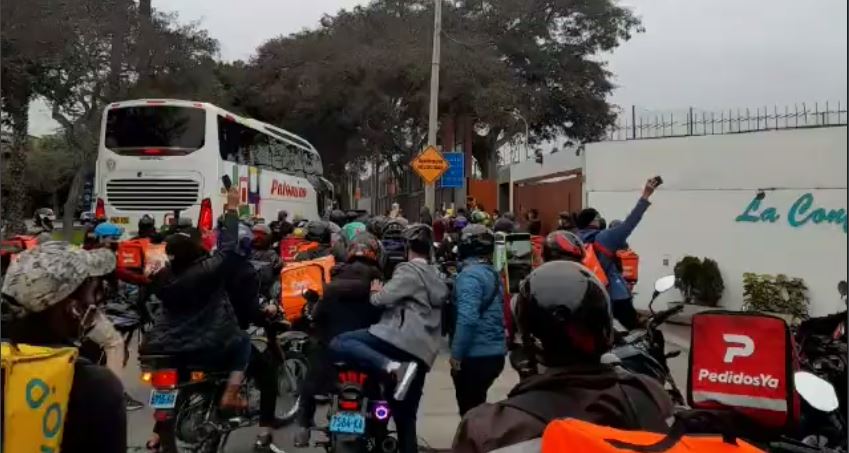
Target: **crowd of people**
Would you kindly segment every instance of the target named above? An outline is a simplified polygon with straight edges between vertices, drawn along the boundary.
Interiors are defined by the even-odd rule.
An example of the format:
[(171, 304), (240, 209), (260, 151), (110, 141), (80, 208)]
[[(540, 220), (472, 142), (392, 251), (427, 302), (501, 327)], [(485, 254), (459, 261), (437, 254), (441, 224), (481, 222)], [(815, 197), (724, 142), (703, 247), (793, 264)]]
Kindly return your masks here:
[[(159, 303), (139, 352), (187, 356), (213, 370), (229, 372), (229, 380), (219, 403), (223, 411), (238, 412), (247, 405), (240, 391), (246, 373), (255, 373), (261, 393), (261, 429), (255, 447), (266, 448), (273, 443), (272, 432), (283, 423), (275, 418), (276, 385), (271, 367), (258, 361), (245, 329), (277, 313), (277, 304), (259, 304), (285, 265), (281, 257), (291, 252), (295, 261), (333, 256), (337, 263), (321, 298), (311, 310), (312, 355), (300, 402), (296, 446), (308, 446), (315, 410), (314, 396), (327, 392), (333, 380), (332, 363), (340, 360), (360, 366), (391, 383), (390, 402), (402, 452), (417, 451), (416, 418), (427, 375), (439, 354), (445, 319), (452, 323), (449, 361), (459, 414), (463, 417), (455, 439), (454, 451), (485, 452), (539, 438), (548, 420), (568, 416), (625, 429), (664, 430), (673, 405), (659, 383), (601, 363), (600, 356), (611, 349), (614, 317), (627, 327), (639, 324), (629, 288), (616, 264), (615, 253), (628, 247), (627, 240), (650, 205), (649, 199), (660, 182), (650, 179), (634, 210), (621, 222), (606, 225), (601, 214), (590, 208), (575, 215), (561, 214), (557, 230), (543, 237), (538, 212), (530, 209), (520, 227), (512, 213), (486, 213), (481, 207), (420, 213), (421, 223), (409, 223), (396, 204), (384, 217), (334, 210), (323, 220), (291, 219), (284, 211), (272, 222), (246, 222), (236, 213), (240, 195), (232, 190), (216, 231), (216, 247), (210, 252), (202, 232), (180, 221), (158, 231), (148, 216), (139, 223), (139, 236), (165, 245), (169, 264), (151, 276), (116, 269), (115, 250), (123, 231), (105, 221), (92, 229), (81, 249), (62, 242), (46, 241), (10, 263), (3, 284), (3, 335), (16, 343), (80, 346), (88, 340), (100, 345), (102, 356), (78, 359), (66, 418), (62, 452), (125, 452), (127, 399), (117, 376), (126, 362), (127, 349), (99, 308), (116, 292), (117, 281), (139, 287), (139, 301), (154, 297)], [(522, 282), (519, 293), (508, 299), (503, 279), (493, 264), (496, 232), (511, 233), (523, 229), (538, 243), (538, 265)], [(504, 402), (485, 404), (488, 390), (505, 368), (506, 357), (522, 379)], [(606, 286), (584, 265), (587, 244), (598, 244), (603, 251), (598, 258), (609, 280)], [(450, 289), (434, 261), (455, 261), (459, 270)], [(86, 426), (99, 425), (102, 436), (86, 436)], [(159, 442), (155, 429), (147, 447), (155, 452)], [(296, 251), (284, 250), (291, 238), (298, 238)], [(386, 246), (397, 239), (400, 250)]]

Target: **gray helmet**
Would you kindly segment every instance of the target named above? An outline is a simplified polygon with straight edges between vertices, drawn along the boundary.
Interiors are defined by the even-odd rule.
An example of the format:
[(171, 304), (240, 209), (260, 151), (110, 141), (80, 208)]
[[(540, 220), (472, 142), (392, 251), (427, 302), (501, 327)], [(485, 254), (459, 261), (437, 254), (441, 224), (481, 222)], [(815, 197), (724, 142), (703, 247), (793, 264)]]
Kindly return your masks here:
[(467, 226), (462, 230), (458, 247), (461, 258), (476, 257), (483, 257), (491, 255), (494, 251), (495, 239), (494, 235), (490, 229), (481, 224), (472, 224)]
[(596, 361), (611, 348), (613, 340), (613, 319), (609, 297), (604, 285), (585, 267), (573, 261), (550, 261), (535, 269), (522, 283), (516, 309), (517, 324), (522, 335), (537, 339), (542, 346), (541, 356), (547, 359), (549, 366), (562, 365), (566, 361)]

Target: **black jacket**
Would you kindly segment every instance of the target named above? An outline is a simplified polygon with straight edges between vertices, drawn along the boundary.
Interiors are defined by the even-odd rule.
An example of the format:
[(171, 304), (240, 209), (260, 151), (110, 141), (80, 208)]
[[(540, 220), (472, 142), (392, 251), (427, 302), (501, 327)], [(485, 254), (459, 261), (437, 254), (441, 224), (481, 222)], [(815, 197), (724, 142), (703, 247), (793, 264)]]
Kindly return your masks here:
[(239, 327), (226, 291), (227, 279), (246, 261), (237, 253), (236, 238), (238, 227), (238, 217), (229, 212), (225, 218), (226, 228), (222, 229), (219, 249), (214, 255), (200, 259), (179, 275), (175, 275), (168, 266), (154, 276), (152, 287), (153, 292), (161, 302), (161, 307), (156, 316), (153, 329), (146, 335), (141, 348), (143, 353), (187, 353), (225, 348), (235, 339), (244, 334)]
[(259, 300), (261, 288), (261, 280), (260, 275), (256, 268), (248, 260), (244, 260), (241, 265), (237, 266), (228, 278), (226, 285), (226, 293), (234, 311), (236, 318), (241, 329), (246, 329), (252, 324), (260, 323), (263, 319), (262, 313), (260, 309)]
[(271, 290), (274, 284), (280, 280), (280, 273), (284, 266), (284, 263), (275, 249), (258, 250), (254, 249), (251, 254), (250, 260), (257, 272), (260, 284), (260, 294), (269, 298), (273, 295)]
[(381, 310), (370, 303), (370, 287), (372, 280), (382, 278), (380, 270), (375, 266), (360, 262), (356, 262), (337, 267), (330, 283), (326, 286), (322, 300), (318, 302), (312, 316), (316, 326), (317, 339), (326, 346), (336, 336), (345, 332), (367, 328), (380, 319)]
[(484, 404), (468, 412), (462, 420), (455, 437), (452, 452), (457, 453), (483, 453), (511, 446), (517, 451), (526, 451), (517, 446), (541, 437), (549, 420), (568, 417), (621, 429), (638, 430), (666, 433), (673, 413), (673, 403), (660, 384), (648, 377), (627, 372), (622, 369), (600, 364), (577, 367), (550, 369), (540, 375), (523, 379), (510, 393), (508, 399), (494, 404)]

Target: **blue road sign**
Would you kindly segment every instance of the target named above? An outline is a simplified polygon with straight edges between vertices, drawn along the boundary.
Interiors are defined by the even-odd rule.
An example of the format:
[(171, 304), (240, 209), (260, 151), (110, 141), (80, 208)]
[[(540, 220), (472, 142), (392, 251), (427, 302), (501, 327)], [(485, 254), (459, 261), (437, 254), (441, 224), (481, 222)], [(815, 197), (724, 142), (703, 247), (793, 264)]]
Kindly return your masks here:
[(440, 187), (445, 188), (463, 188), (465, 180), (464, 175), (464, 153), (460, 152), (447, 152), (442, 155), (449, 164), (449, 168), (443, 175), (440, 180)]

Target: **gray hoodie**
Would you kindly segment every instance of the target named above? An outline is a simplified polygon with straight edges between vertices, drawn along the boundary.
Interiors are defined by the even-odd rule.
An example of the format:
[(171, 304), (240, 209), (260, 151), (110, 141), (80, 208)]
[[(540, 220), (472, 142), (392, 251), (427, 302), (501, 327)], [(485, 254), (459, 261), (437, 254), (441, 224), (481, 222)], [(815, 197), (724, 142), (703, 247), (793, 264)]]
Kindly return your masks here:
[(370, 303), (384, 309), (381, 320), (369, 328), (369, 333), (420, 359), (430, 367), (437, 356), (441, 337), (441, 310), (444, 302), (448, 295), (448, 288), (438, 275), (435, 269), (423, 259), (415, 259), (398, 265), (394, 271), (392, 278), (387, 282), (381, 291), (372, 295)]

